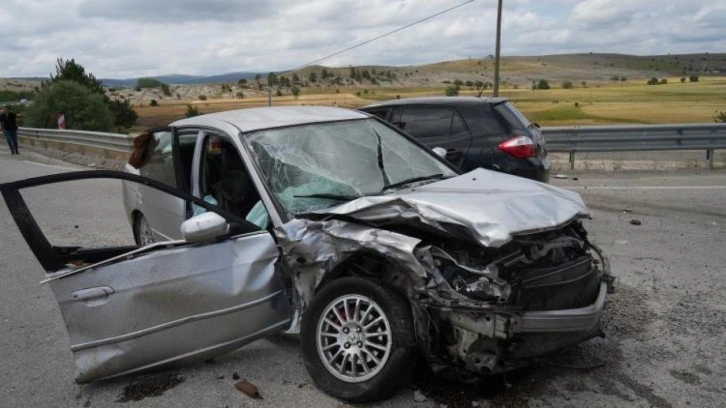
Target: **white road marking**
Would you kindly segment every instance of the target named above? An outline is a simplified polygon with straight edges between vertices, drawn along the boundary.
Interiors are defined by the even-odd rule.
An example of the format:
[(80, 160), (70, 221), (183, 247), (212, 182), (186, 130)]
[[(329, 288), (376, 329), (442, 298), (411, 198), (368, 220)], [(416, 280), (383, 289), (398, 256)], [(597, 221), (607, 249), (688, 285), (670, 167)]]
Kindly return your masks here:
[(563, 186), (563, 188), (570, 189), (604, 190), (715, 190), (726, 189), (726, 186)]
[(67, 167), (59, 166), (46, 164), (23, 160), (24, 163), (26, 163), (45, 167), (59, 169), (73, 171), (77, 170), (78, 169)]

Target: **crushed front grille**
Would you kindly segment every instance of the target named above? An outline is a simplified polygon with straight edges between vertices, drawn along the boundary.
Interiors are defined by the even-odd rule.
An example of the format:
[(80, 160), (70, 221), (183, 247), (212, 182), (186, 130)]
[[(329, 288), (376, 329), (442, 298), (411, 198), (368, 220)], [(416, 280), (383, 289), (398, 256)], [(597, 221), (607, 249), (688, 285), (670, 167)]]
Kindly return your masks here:
[(574, 260), (555, 267), (530, 269), (524, 270), (517, 282), (513, 282), (512, 287), (513, 292), (510, 298), (512, 305), (519, 306), (528, 311), (538, 311), (568, 309), (584, 307), (594, 303), (598, 294), (599, 286), (598, 270), (593, 264), (592, 257), (585, 255)]

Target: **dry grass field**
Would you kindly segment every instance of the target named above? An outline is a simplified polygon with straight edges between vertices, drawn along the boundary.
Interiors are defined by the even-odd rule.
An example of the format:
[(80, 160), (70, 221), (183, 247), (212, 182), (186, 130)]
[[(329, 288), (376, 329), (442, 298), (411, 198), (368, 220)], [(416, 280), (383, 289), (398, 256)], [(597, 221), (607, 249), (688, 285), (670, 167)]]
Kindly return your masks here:
[[(700, 77), (698, 82), (680, 82), (680, 77), (669, 77), (664, 85), (648, 85), (641, 79), (618, 82), (603, 81), (586, 84), (577, 83), (573, 89), (562, 89), (561, 85), (551, 80), (549, 90), (533, 90), (528, 88), (508, 86), (500, 89), (500, 96), (508, 98), (532, 120), (544, 126), (642, 123), (646, 124), (667, 123), (712, 122), (716, 111), (726, 111), (726, 77)], [(444, 85), (437, 86), (387, 87), (326, 87), (306, 89), (296, 98), (290, 95), (272, 97), (272, 105), (315, 105), (340, 106), (354, 108), (383, 100), (421, 96), (444, 96)], [(159, 100), (159, 106), (144, 105), (135, 107), (140, 116), (139, 127), (157, 126), (184, 117), (189, 103), (203, 113), (268, 105), (268, 98), (261, 92), (241, 99), (223, 98), (210, 98), (205, 101), (197, 100)], [(463, 87), (459, 95), (478, 95), (479, 91)], [(491, 90), (486, 90), (482, 96), (491, 96)]]

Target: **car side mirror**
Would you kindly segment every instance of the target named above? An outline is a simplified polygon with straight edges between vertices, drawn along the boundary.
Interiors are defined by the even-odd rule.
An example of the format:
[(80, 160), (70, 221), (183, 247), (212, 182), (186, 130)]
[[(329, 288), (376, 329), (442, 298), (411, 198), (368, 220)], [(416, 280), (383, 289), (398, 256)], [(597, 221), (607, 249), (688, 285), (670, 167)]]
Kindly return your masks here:
[(193, 217), (185, 221), (181, 225), (181, 232), (185, 241), (189, 243), (197, 243), (208, 242), (228, 233), (230, 228), (225, 218), (213, 212), (207, 212)]
[(444, 159), (446, 158), (447, 154), (447, 150), (441, 147), (434, 147), (432, 150), (435, 154)]

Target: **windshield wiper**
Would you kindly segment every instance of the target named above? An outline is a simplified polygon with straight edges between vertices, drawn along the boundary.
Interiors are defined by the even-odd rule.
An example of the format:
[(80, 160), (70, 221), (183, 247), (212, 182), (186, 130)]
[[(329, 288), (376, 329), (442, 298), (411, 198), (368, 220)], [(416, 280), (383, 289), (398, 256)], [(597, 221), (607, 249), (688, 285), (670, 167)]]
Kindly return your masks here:
[(445, 178), (443, 174), (439, 173), (440, 174), (434, 174), (426, 176), (420, 176), (407, 179), (394, 183), (385, 185), (381, 190), (382, 191), (401, 186), (414, 182), (435, 179), (440, 179)]
[(299, 195), (293, 195), (293, 197), (298, 198), (318, 198), (334, 200), (341, 201), (349, 201), (362, 197), (358, 195), (342, 195), (323, 193), (317, 193), (319, 194)]

